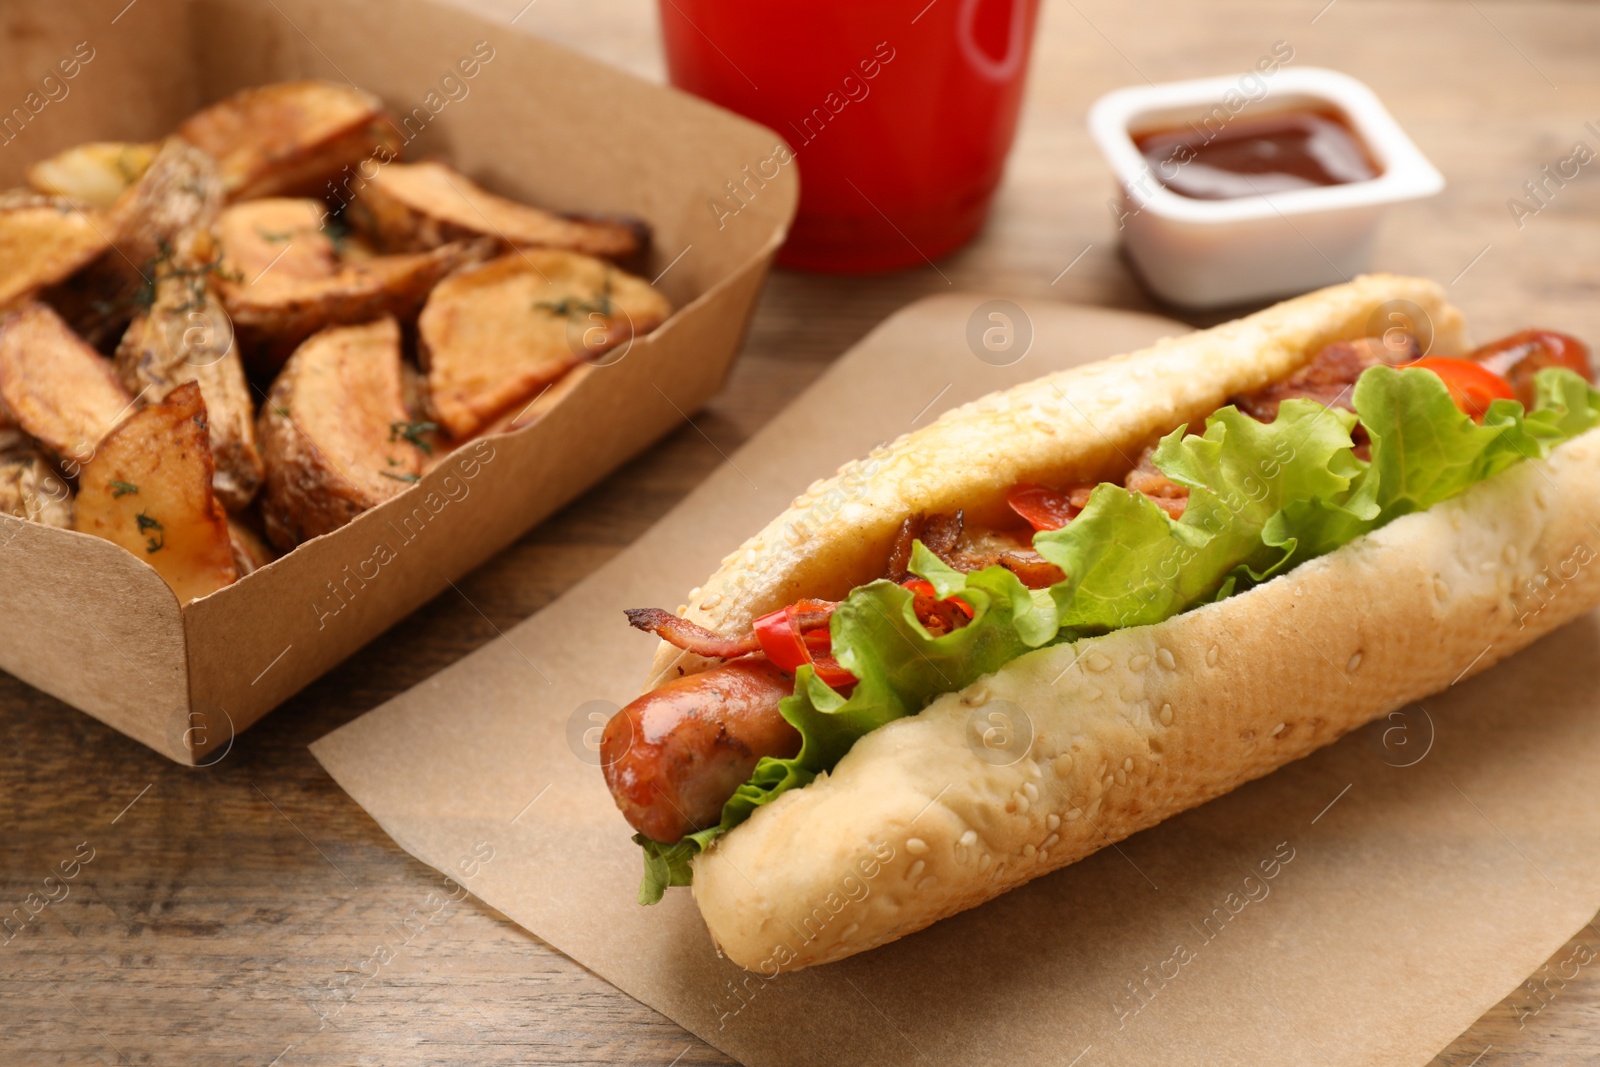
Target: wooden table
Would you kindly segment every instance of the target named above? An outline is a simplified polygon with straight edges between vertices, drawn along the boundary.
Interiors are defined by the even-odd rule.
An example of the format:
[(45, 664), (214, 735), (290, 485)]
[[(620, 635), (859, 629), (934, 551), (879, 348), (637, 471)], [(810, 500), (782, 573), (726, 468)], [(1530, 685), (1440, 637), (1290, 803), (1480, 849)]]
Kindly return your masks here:
[[(544, 605), (632, 541), (879, 319), (917, 296), (959, 288), (1001, 291), (1021, 301), (1065, 300), (1157, 311), (1120, 259), (1107, 203), (1111, 179), (1084, 133), (1083, 112), (1094, 96), (1117, 85), (1246, 69), (1278, 39), (1291, 42), (1297, 64), (1345, 68), (1374, 86), (1451, 183), (1440, 198), (1396, 211), (1384, 228), (1374, 265), (1441, 279), (1484, 336), (1538, 322), (1600, 340), (1600, 161), (1591, 164), (1518, 228), (1506, 203), (1581, 140), (1600, 148), (1600, 10), (1575, 4), (1403, 3), (1355, 0), (1186, 4), (1046, 0), (1019, 141), (990, 226), (974, 245), (933, 267), (865, 281), (779, 272), (771, 281), (726, 392), (677, 432), (273, 714), (210, 770), (183, 769), (8, 676), (0, 676), (0, 719), (8, 742), (0, 756), (0, 913), (19, 905), (57, 863), (93, 851), (70, 891), (0, 950), (0, 1059), (7, 1063), (324, 1064), (726, 1063), (726, 1058), (471, 899), (439, 906), (443, 878), (405, 854), (320, 770), (305, 745), (487, 642)], [(1600, 984), (1591, 969), (1535, 999), (1526, 988), (1490, 1010), (1437, 1061), (1486, 1067), (1546, 1060), (1600, 1062)], [(654, 79), (663, 77), (652, 4), (641, 0), (469, 0), (518, 32), (541, 32)], [(1552, 957), (1552, 970), (1581, 945), (1600, 948), (1593, 926)]]

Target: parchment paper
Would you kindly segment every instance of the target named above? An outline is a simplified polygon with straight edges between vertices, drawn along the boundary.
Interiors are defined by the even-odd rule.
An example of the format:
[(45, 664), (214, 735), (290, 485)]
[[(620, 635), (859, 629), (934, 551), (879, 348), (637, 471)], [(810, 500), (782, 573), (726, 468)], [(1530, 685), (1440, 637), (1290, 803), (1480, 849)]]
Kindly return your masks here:
[(732, 549), (812, 480), (955, 403), (1057, 367), (1136, 347), (1181, 327), (1148, 317), (1057, 305), (1031, 305), (1032, 350), (1012, 367), (995, 367), (975, 357), (967, 327), (984, 297), (958, 294), (916, 303), (879, 327), (644, 538), (547, 609), (494, 643), (312, 746), (329, 773), (410, 853), (467, 883), (481, 898), (576, 960), (735, 1057), (752, 1064), (1015, 1064), (1424, 1063), (1535, 969), (1600, 908), (1600, 623), (1589, 615), (1491, 671), (1354, 734), (1310, 758), (981, 907), (892, 945), (840, 963), (764, 981), (717, 957), (686, 889), (651, 910), (634, 904), (641, 862), (582, 735), (636, 693), (654, 644), (623, 625), (622, 607), (677, 604)]

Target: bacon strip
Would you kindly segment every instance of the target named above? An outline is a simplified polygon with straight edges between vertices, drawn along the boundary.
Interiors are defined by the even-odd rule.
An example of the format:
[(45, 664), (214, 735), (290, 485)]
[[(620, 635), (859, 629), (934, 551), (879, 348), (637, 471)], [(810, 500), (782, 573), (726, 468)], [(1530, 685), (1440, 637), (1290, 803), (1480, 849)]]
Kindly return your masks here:
[(1065, 579), (1065, 574), (1060, 568), (1046, 560), (1038, 552), (1031, 550), (1010, 550), (999, 555), (997, 562), (1016, 575), (1025, 587), (1032, 589), (1046, 588)]
[[(708, 658), (731, 659), (761, 651), (757, 635), (752, 631), (739, 637), (727, 637), (660, 608), (624, 609), (630, 625), (643, 631), (651, 633), (680, 649)], [(826, 646), (826, 629), (836, 602), (808, 598), (798, 602), (794, 622), (808, 645)], [(820, 629), (821, 638), (814, 637), (812, 632)]]
[(1016, 547), (982, 551), (958, 547), (963, 527), (964, 515), (958, 510), (955, 514), (929, 517), (919, 513), (904, 522), (891, 550), (886, 576), (894, 582), (902, 582), (910, 575), (907, 569), (913, 542), (920, 539), (931, 552), (949, 566), (964, 573), (971, 573), (997, 564), (1012, 570), (1028, 588), (1044, 588), (1064, 579), (1063, 572), (1020, 541)]
[(760, 645), (754, 632), (735, 638), (726, 637), (663, 609), (655, 608), (625, 609), (630, 626), (652, 633), (676, 647), (709, 658), (730, 659), (759, 651)]
[(1232, 402), (1243, 412), (1260, 421), (1269, 423), (1275, 421), (1282, 401), (1293, 398), (1309, 399), (1326, 406), (1353, 411), (1353, 386), (1365, 369), (1379, 365), (1402, 366), (1421, 357), (1422, 353), (1418, 342), (1410, 334), (1394, 333), (1383, 338), (1363, 338), (1352, 341), (1333, 342), (1321, 349), (1311, 361), (1284, 380), (1268, 386), (1252, 394), (1234, 398)]
[(1138, 464), (1127, 476), (1124, 483), (1125, 488), (1144, 495), (1168, 513), (1173, 520), (1180, 519), (1186, 508), (1189, 492), (1188, 488), (1172, 481), (1155, 466), (1153, 459), (1154, 447), (1145, 449)]

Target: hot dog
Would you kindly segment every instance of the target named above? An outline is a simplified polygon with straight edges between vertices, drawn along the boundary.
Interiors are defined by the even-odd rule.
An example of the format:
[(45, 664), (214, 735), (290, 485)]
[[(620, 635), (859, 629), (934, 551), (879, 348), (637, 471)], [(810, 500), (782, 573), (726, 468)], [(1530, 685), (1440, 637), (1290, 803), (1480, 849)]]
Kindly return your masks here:
[[(1046, 661), (1097, 671), (1107, 649), (1197, 630), (1220, 613), (1245, 613), (1398, 535), (1455, 507), (1482, 524), (1496, 510), (1479, 497), (1534, 489), (1509, 468), (1528, 467), (1549, 484), (1600, 486), (1600, 463), (1586, 436), (1600, 418), (1586, 347), (1568, 335), (1533, 329), (1473, 350), (1435, 285), (1378, 276), (1291, 301), (1244, 320), (970, 405), (894, 445), (869, 473), (859, 511), (842, 516), (813, 554), (791, 552), (776, 565), (750, 550), (806, 529), (806, 499), (751, 541), (702, 591), (687, 618), (652, 609), (630, 612), (631, 623), (664, 639), (654, 685), (607, 727), (605, 774), (620, 809), (673, 885), (689, 881), (720, 947), (746, 967), (790, 969), (847, 955), (914, 930), (1296, 757), (1402, 702), (1395, 683), (1332, 695), (1299, 735), (1279, 723), (1271, 756), (1223, 761), (1200, 775), (1164, 780), (1161, 768), (1184, 761), (1171, 742), (1142, 745), (1114, 761), (1131, 775), (1143, 761), (1148, 773), (1118, 808), (1106, 800), (1128, 776), (1095, 768), (1125, 750), (1119, 729), (1182, 735), (1201, 761), (1213, 759), (1215, 742), (1174, 725), (1173, 703), (1134, 698), (1163, 671), (1181, 673), (1192, 652), (1171, 644), (1127, 656), (1122, 712), (1087, 713), (1037, 668)], [(926, 892), (876, 903), (796, 946), (786, 932), (859, 834), (900, 841), (903, 876)], [(1001, 685), (1037, 704), (1023, 775), (1009, 801), (991, 796), (997, 773), (949, 721)], [(1042, 411), (1051, 391), (1111, 413), (1128, 380), (1144, 381), (1149, 409), (1096, 428), (1111, 447), (1087, 448), (1036, 421), (1033, 436), (1016, 434), (1019, 397)], [(952, 445), (989, 435), (1017, 443), (1021, 458), (929, 495), (902, 472), (936, 470)], [(1597, 494), (1562, 490), (1531, 529), (1508, 535), (1505, 558), (1540, 552), (1600, 512)], [(1431, 350), (1408, 333), (1362, 334), (1376, 307), (1393, 298), (1414, 300), (1433, 321)], [(1564, 607), (1498, 640), (1499, 655), (1600, 599), (1600, 583), (1589, 578)], [(1440, 470), (1478, 464), (1453, 487), (1418, 488), (1433, 461), (1416, 455), (1423, 439), (1445, 441)], [(1042, 819), (1038, 842), (987, 870), (1010, 830)], [(1129, 565), (1127, 590), (1094, 588), (1096, 573)], [(1095, 835), (1068, 835), (1066, 824), (1093, 810), (1101, 816)], [(811, 591), (817, 599), (775, 604), (761, 596), (780, 589)], [(1444, 612), (1440, 627), (1482, 628), (1476, 615)], [(927, 763), (952, 777), (942, 793), (921, 779)], [(822, 838), (805, 856), (784, 854), (803, 834)], [(1251, 713), (1272, 716), (1282, 694), (1267, 694)], [(737, 589), (743, 601), (715, 611)], [(1544, 467), (1567, 465), (1564, 482)], [(1215, 669), (1216, 648), (1198, 660)]]

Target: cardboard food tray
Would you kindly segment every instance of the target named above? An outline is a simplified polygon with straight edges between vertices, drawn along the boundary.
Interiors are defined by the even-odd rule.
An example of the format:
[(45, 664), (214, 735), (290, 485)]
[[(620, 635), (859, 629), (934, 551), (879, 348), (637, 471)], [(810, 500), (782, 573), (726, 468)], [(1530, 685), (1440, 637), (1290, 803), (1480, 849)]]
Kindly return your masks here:
[[(5, 6), (7, 63), (0, 65), (0, 111), (18, 107), (0, 134), (0, 179), (20, 186), (27, 164), (83, 141), (157, 139), (202, 105), (249, 85), (311, 77), (350, 82), (379, 95), (406, 126), (405, 159), (439, 155), (495, 192), (562, 211), (632, 214), (652, 224), (654, 243), (647, 270), (678, 309), (666, 324), (636, 341), (619, 361), (590, 369), (552, 413), (525, 430), (464, 446), (402, 495), (210, 596), (183, 607), (155, 571), (135, 556), (103, 540), (0, 515), (0, 667), (181, 762), (196, 762), (573, 497), (703, 403), (724, 380), (798, 197), (794, 168), (782, 169), (733, 218), (710, 207), (745, 166), (770, 157), (777, 134), (680, 93), (654, 86), (502, 25), (429, 0), (120, 0), (71, 5), (27, 0)], [(485, 51), (493, 53), (469, 79), (457, 63)], [(66, 79), (61, 61), (92, 54)]]
[[(313, 745), (315, 756), (398, 843), (564, 953), (734, 1057), (751, 1064), (1224, 1064), (1423, 1064), (1534, 971), (1600, 908), (1600, 808), (1586, 800), (1600, 787), (1600, 623), (1590, 614), (1480, 676), (1358, 731), (1303, 760), (992, 901), (886, 947), (771, 980), (718, 957), (687, 890), (674, 890), (653, 909), (634, 902), (642, 863), (584, 737), (608, 711), (636, 696), (655, 646), (623, 625), (623, 607), (673, 605), (812, 480), (958, 403), (1051, 370), (1141, 346), (1181, 326), (1143, 315), (1031, 303), (1032, 351), (1013, 367), (993, 367), (975, 358), (966, 333), (985, 298), (960, 294), (919, 301), (881, 325), (631, 548), (498, 640)], [(488, 853), (492, 862), (458, 867), (460, 856)]]

